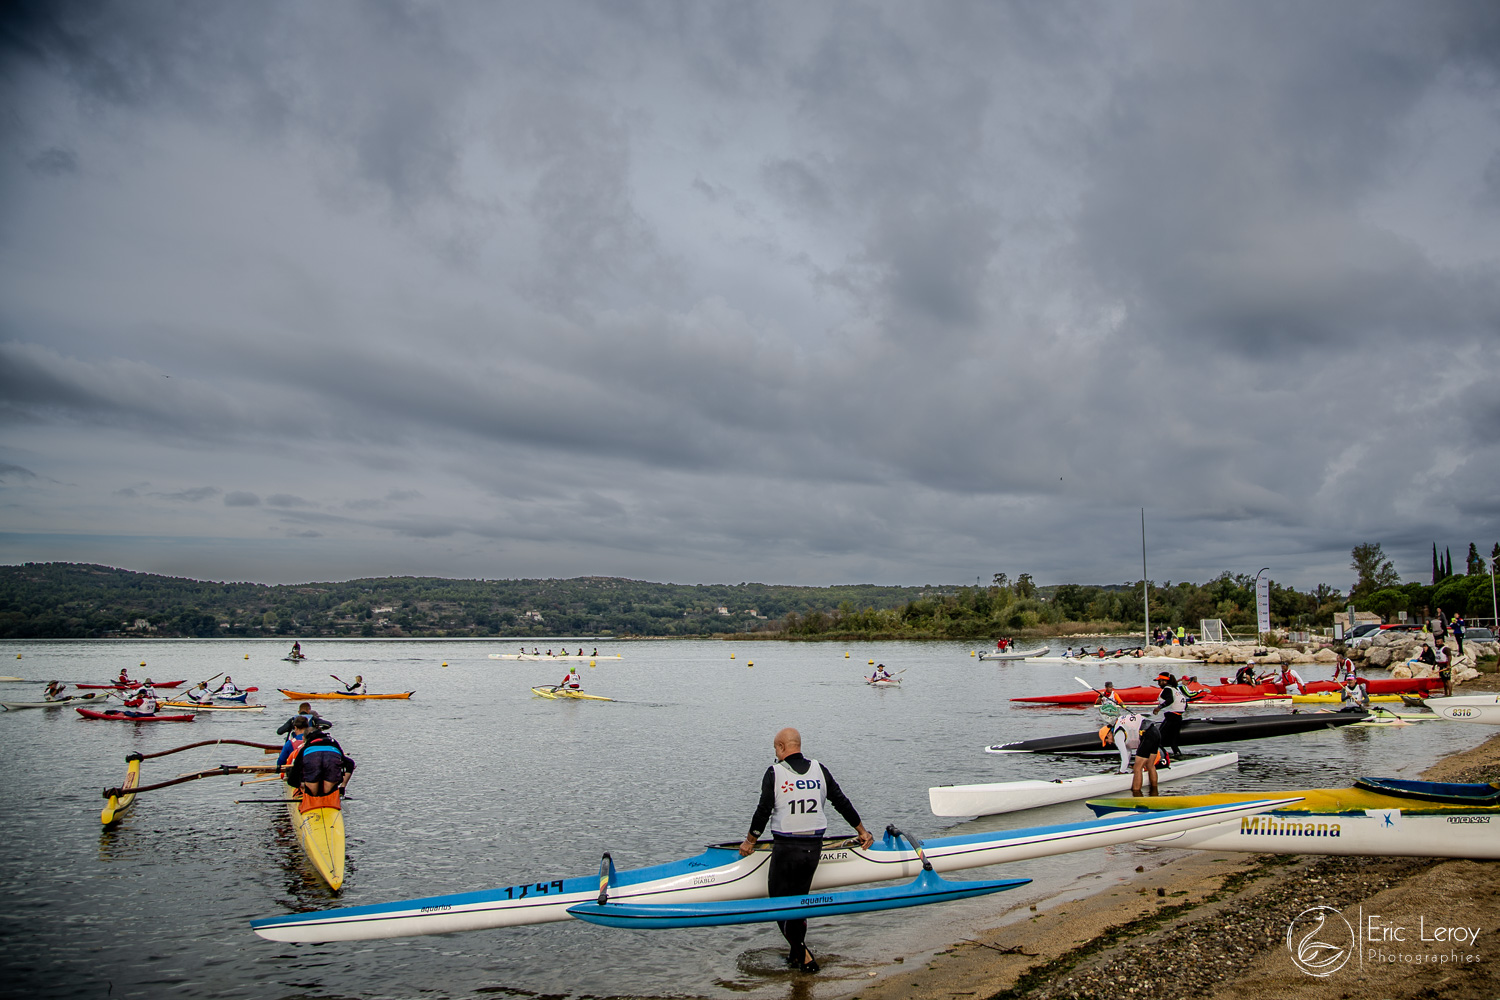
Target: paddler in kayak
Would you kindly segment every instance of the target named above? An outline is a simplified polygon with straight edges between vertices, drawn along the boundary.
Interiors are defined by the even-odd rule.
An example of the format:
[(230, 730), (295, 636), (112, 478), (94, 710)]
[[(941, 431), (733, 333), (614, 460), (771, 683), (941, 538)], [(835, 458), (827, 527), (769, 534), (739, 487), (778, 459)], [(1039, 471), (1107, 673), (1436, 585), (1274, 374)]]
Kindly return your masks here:
[(555, 689), (577, 691), (581, 691), (581, 678), (577, 671), (577, 667), (573, 665), (569, 665), (568, 670), (561, 682), (557, 685)]
[(207, 686), (208, 682), (203, 681), (187, 692), (187, 699), (197, 704), (202, 705), (211, 704), (214, 696)]
[(128, 675), (128, 668), (121, 668), (119, 676), (116, 683), (123, 687), (133, 687), (135, 682), (131, 681)]
[(335, 791), (343, 793), (355, 769), (355, 762), (344, 754), (341, 748), (331, 735), (309, 729), (304, 721), (303, 730), (305, 734), (299, 745), (289, 757), (285, 771), (285, 779), (288, 785), (299, 788), (305, 797), (322, 797), (332, 795)]
[[(831, 802), (840, 815), (855, 828), (861, 848), (869, 848), (874, 838), (863, 825), (857, 811), (823, 764), (802, 755), (800, 733), (790, 726), (777, 733), (772, 744), (777, 762), (767, 768), (762, 780), (760, 797), (747, 836), (738, 849), (742, 857), (751, 855), (768, 820), (773, 838), (767, 890), (770, 897), (801, 896), (808, 894), (821, 856), (827, 805)], [(807, 920), (777, 921), (788, 944), (787, 966), (812, 974), (820, 969), (815, 957), (805, 944)]]
[(363, 694), (367, 693), (365, 684), (361, 675), (357, 674), (352, 682), (343, 682), (342, 679), (334, 678), (345, 684), (344, 689), (344, 694)]
[[(1119, 693), (1115, 690), (1113, 681), (1106, 681), (1103, 689), (1099, 691), (1094, 704), (1104, 722), (1112, 726), (1124, 711), (1125, 705)], [(1125, 762), (1122, 755), (1122, 772), (1126, 769)]]
[(1358, 683), (1355, 678), (1346, 679), (1340, 692), (1342, 700), (1339, 712), (1356, 712), (1367, 713), (1369, 709), (1369, 697), (1363, 686)]
[(226, 674), (224, 680), (214, 692), (214, 696), (226, 698), (238, 696), (241, 692), (230, 676)]
[(1305, 687), (1305, 682), (1299, 673), (1289, 665), (1283, 665), (1279, 679), (1287, 694), (1300, 695)]
[(157, 712), (158, 702), (154, 688), (149, 678), (129, 699), (124, 700), (124, 704), (128, 710), (122, 714), (136, 718), (145, 718), (155, 716)]
[(1236, 672), (1234, 684), (1252, 686), (1256, 683), (1254, 661), (1250, 660)]
[(275, 731), (279, 735), (287, 735), (291, 733), (295, 723), (299, 718), (304, 720), (311, 728), (327, 729), (334, 724), (312, 709), (310, 703), (304, 702), (298, 705), (298, 714), (290, 718)]
[(60, 700), (67, 686), (56, 680), (52, 680), (45, 686), (43, 694), (43, 700), (49, 702)]
[(871, 682), (891, 680), (892, 676), (887, 670), (884, 664), (877, 664), (874, 672), (870, 678)]

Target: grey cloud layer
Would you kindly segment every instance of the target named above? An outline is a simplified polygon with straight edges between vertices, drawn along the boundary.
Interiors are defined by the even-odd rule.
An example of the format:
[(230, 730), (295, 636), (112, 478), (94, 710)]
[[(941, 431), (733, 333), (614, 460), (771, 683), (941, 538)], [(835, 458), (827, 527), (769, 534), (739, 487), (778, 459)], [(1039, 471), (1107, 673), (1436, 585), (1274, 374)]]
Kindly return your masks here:
[(1417, 573), (1427, 544), (1500, 536), (1495, 373), (1500, 361), (1500, 199), (1500, 20), (1492, 5), (907, 5), (559, 4), (530, 10), (465, 4), (58, 5), (12, 7), (0, 43), (0, 85), (12, 153), (0, 166), (0, 459), (71, 488), (0, 476), (16, 507), (1, 558), (90, 558), (87, 542), (37, 542), (53, 534), (238, 539), (212, 549), (232, 577), (257, 539), (304, 533), (284, 579), (415, 569), (496, 576), (609, 572), (680, 579), (941, 580), (1022, 567), (1046, 579), (1132, 576), (1130, 513), (1149, 508), (1170, 576), (1192, 576), (1279, 557), (1285, 579), (1342, 584), (1350, 543), (1381, 538)]

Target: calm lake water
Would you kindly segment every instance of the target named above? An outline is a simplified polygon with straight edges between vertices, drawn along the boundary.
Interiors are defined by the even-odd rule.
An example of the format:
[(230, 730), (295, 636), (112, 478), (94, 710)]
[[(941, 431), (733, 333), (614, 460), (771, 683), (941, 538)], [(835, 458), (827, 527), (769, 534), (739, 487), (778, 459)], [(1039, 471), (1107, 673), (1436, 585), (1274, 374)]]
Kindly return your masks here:
[[(1057, 667), (979, 662), (964, 643), (888, 643), (857, 645), (646, 640), (597, 644), (625, 658), (583, 670), (587, 690), (618, 699), (612, 704), (534, 698), (528, 687), (560, 680), (560, 665), (487, 659), (519, 647), (510, 641), (308, 641), (305, 664), (283, 663), (287, 641), (125, 641), (0, 643), (1, 670), (34, 679), (105, 680), (124, 666), (160, 681), (228, 672), (269, 708), (261, 715), (208, 714), (187, 725), (89, 722), (69, 710), (0, 713), (9, 752), (0, 764), (0, 884), (4, 897), (0, 969), (10, 993), (66, 997), (817, 997), (847, 992), (897, 955), (913, 956), (1027, 911), (1027, 904), (1090, 891), (1175, 855), (1132, 846), (1005, 866), (1003, 875), (1035, 878), (1026, 888), (957, 904), (815, 922), (809, 939), (827, 970), (809, 982), (778, 967), (783, 944), (773, 925), (650, 932), (619, 931), (570, 922), (457, 935), (325, 945), (279, 945), (253, 936), (249, 919), (294, 909), (355, 905), (593, 873), (605, 849), (626, 869), (673, 860), (745, 834), (776, 729), (794, 724), (852, 797), (872, 832), (892, 823), (926, 836), (1089, 819), (1082, 803), (958, 824), (929, 814), (929, 785), (1090, 773), (1097, 761), (982, 753), (986, 743), (1089, 729), (1091, 712), (1012, 706), (1009, 697), (1077, 690), (1076, 680), (1146, 683), (1157, 669), (1128, 665)], [(282, 807), (233, 800), (275, 798), (278, 787), (215, 777), (144, 795), (115, 830), (100, 833), (100, 789), (122, 780), (125, 756), (222, 736), (268, 742), (294, 707), (275, 688), (323, 689), (358, 672), (373, 691), (416, 690), (411, 702), (324, 703), (336, 736), (359, 765), (347, 807), (349, 873), (341, 896), (331, 894), (304, 863)], [(1393, 729), (1351, 729), (1237, 744), (1242, 764), (1172, 786), (1205, 790), (1342, 785), (1361, 774), (1413, 776), (1444, 753), (1483, 742), (1487, 729), (1434, 724)], [(254, 751), (219, 746), (146, 762), (143, 784), (223, 763), (262, 762)], [(896, 690), (861, 683), (871, 658), (904, 673)], [(2, 684), (5, 700), (34, 700), (38, 685)]]

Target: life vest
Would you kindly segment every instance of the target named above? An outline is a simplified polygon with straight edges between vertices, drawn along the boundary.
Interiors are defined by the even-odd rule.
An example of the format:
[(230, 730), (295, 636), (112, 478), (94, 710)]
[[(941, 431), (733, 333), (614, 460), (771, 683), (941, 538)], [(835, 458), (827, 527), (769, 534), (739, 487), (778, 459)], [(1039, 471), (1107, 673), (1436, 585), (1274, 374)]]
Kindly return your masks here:
[(817, 760), (811, 760), (806, 774), (798, 774), (784, 761), (779, 761), (773, 766), (775, 801), (770, 823), (772, 834), (811, 836), (826, 830), (826, 784), (824, 771)]
[(1113, 733), (1122, 732), (1126, 734), (1126, 747), (1133, 750), (1139, 747), (1140, 739), (1140, 732), (1147, 719), (1145, 715), (1133, 712), (1125, 712), (1118, 717), (1110, 728), (1109, 737), (1102, 742), (1107, 746), (1113, 743)]

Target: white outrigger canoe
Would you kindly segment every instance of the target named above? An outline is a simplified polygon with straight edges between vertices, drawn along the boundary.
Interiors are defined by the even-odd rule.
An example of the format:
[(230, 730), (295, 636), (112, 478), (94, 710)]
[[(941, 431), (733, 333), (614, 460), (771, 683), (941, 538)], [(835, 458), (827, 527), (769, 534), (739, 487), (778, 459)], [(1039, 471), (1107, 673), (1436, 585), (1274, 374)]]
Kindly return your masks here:
[(987, 651), (981, 651), (978, 655), (979, 660), (994, 661), (1019, 661), (1045, 654), (1049, 647), (1044, 645), (1026, 650), (1009, 650), (1002, 652), (997, 650)]
[[(479, 930), (574, 919), (569, 907), (598, 900), (602, 883), (595, 875), (515, 884), (493, 889), (314, 912), (286, 914), (250, 921), (253, 932), (265, 939), (287, 942), (317, 942), (376, 939)], [(1139, 815), (1112, 816), (1092, 821), (926, 840), (925, 858), (935, 872), (953, 871), (1104, 847), (1195, 828), (1292, 804), (1295, 796), (1270, 796), (1255, 801)], [(609, 899), (635, 904), (682, 904), (766, 897), (770, 842), (763, 842), (749, 857), (740, 857), (737, 843), (717, 844), (693, 858), (611, 875)], [(884, 838), (865, 850), (852, 841), (826, 843), (811, 889), (818, 890), (913, 877), (923, 870), (922, 856), (889, 827)]]
[[(1500, 789), (1490, 783), (1443, 783), (1390, 778), (1359, 778), (1353, 788), (1299, 790), (1272, 794), (1298, 797), (1291, 805), (1178, 833), (1152, 836), (1142, 843), (1180, 848), (1267, 853), (1500, 859)], [(1100, 816), (1148, 815), (1154, 810), (1176, 810), (1189, 805), (1225, 804), (1261, 796), (1266, 793), (1226, 793), (1196, 796), (1164, 796), (1091, 800), (1087, 805)]]
[(1426, 705), (1443, 718), (1453, 721), (1476, 723), (1492, 725), (1500, 725), (1500, 695), (1492, 694), (1430, 698), (1425, 699)]
[(1163, 665), (1202, 666), (1207, 661), (1194, 658), (1144, 655), (1139, 657), (1128, 654), (1116, 657), (1112, 655), (1101, 657), (1090, 655), (1069, 657), (1065, 656), (1028, 656), (1025, 662), (1038, 664), (1078, 666), (1089, 664), (1135, 664), (1153, 666)]
[[(1133, 774), (1113, 772), (1052, 780), (1037, 779), (978, 784), (937, 786), (928, 788), (930, 808), (934, 815), (947, 817), (992, 815), (1018, 811), (1071, 801), (1076, 801), (1131, 788)], [(1157, 769), (1158, 782), (1166, 782), (1237, 764), (1238, 753), (1229, 752), (1173, 761), (1169, 767)]]
[(502, 660), (537, 661), (572, 661), (577, 662), (601, 660), (621, 660), (622, 656), (618, 654), (585, 655), (567, 654), (552, 655), (544, 654), (488, 654), (488, 658)]

